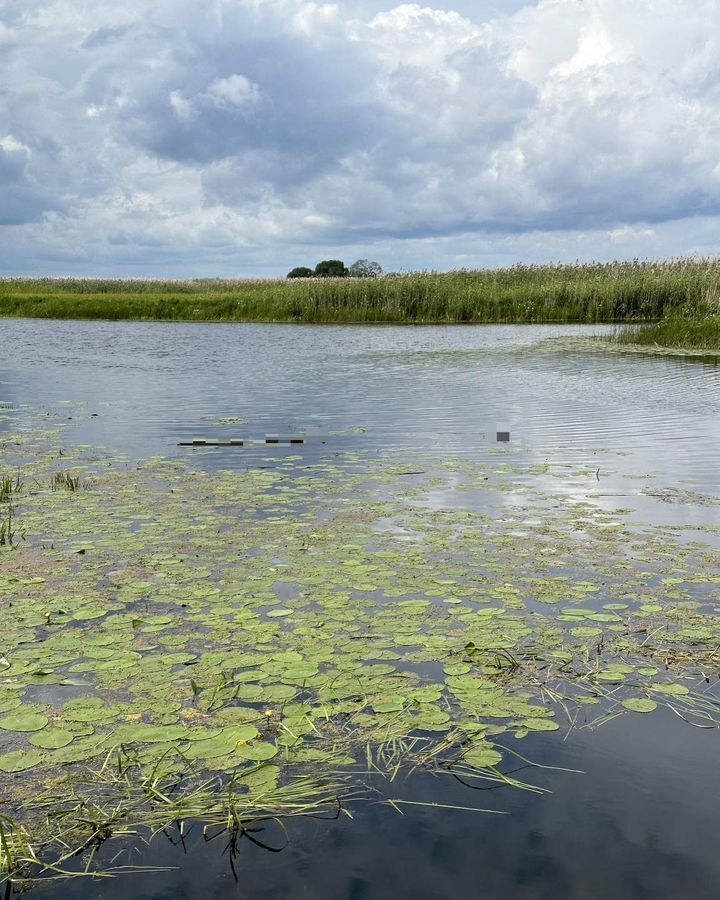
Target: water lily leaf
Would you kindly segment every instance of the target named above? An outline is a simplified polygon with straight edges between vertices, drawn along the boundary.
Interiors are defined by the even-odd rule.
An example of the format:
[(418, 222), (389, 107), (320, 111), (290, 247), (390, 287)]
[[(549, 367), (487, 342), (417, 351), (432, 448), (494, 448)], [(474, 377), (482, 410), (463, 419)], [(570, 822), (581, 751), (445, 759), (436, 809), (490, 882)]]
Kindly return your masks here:
[(630, 698), (623, 701), (622, 704), (626, 709), (640, 713), (648, 713), (654, 711), (657, 707), (657, 703), (649, 699), (643, 698)]
[(671, 696), (684, 696), (690, 693), (689, 689), (687, 686), (675, 683), (661, 683), (652, 685), (652, 689), (658, 692)]
[(31, 711), (27, 712), (21, 710), (17, 712), (0, 718), (0, 728), (11, 731), (22, 732), (33, 732), (38, 731), (44, 728), (48, 725), (48, 719), (45, 715)]
[(207, 739), (194, 741), (183, 751), (188, 759), (210, 759), (214, 757), (223, 757), (230, 754), (258, 736), (258, 730), (250, 724), (241, 726), (230, 726), (223, 729), (217, 734)]
[(278, 752), (278, 748), (273, 744), (260, 742), (253, 744), (242, 744), (237, 746), (236, 751), (243, 759), (258, 761), (268, 760), (274, 758)]
[(76, 735), (62, 728), (51, 728), (40, 732), (32, 736), (28, 741), (34, 746), (45, 749), (58, 749), (68, 745), (75, 739)]
[(444, 671), (447, 675), (454, 676), (458, 676), (466, 674), (471, 671), (471, 666), (464, 663), (449, 663), (444, 666)]
[(273, 790), (278, 786), (280, 775), (280, 768), (275, 765), (271, 764), (252, 768), (248, 773), (238, 773), (237, 778), (239, 783), (247, 787), (250, 793), (264, 793)]
[(0, 755), (0, 771), (10, 773), (14, 773), (26, 770), (34, 767), (40, 763), (45, 759), (44, 755), (38, 750), (25, 751), (19, 750)]
[(499, 764), (502, 760), (502, 755), (490, 745), (479, 746), (475, 745), (463, 755), (463, 760), (466, 764), (476, 768), (484, 768), (493, 767)]
[(388, 700), (373, 704), (373, 707), (376, 713), (389, 713), (401, 711), (404, 707), (404, 698), (399, 697), (397, 698)]
[(541, 731), (548, 732), (557, 731), (560, 727), (558, 723), (552, 719), (546, 718), (528, 718), (523, 720), (519, 723), (521, 727), (530, 731)]

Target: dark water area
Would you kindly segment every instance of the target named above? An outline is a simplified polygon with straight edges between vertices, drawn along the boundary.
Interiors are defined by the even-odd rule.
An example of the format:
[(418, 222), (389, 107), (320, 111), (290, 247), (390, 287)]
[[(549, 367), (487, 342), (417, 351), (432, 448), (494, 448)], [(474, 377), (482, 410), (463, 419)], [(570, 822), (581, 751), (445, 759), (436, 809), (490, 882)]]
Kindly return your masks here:
[[(354, 819), (291, 821), (284, 830), (270, 824), (252, 835), (280, 852), (264, 849), (243, 838), (234, 856), (228, 851), (225, 834), (208, 843), (200, 827), (190, 828), (182, 843), (176, 833), (156, 837), (149, 846), (140, 845), (124, 861), (136, 866), (168, 867), (169, 871), (128, 875), (103, 881), (86, 879), (34, 889), (27, 896), (52, 900), (69, 897), (85, 900), (195, 900), (199, 898), (295, 898), (327, 900), (434, 900), (456, 897), (501, 897), (505, 900), (554, 900), (557, 896), (585, 900), (646, 900), (715, 899), (720, 889), (720, 857), (717, 852), (718, 786), (716, 773), (717, 733), (691, 728), (667, 711), (654, 716), (622, 718), (594, 731), (573, 731), (565, 741), (551, 734), (523, 742), (518, 752), (532, 755), (534, 762), (582, 770), (578, 772), (529, 770), (519, 760), (514, 773), (552, 791), (542, 795), (507, 787), (472, 788), (449, 775), (417, 775), (391, 783), (379, 780), (373, 785), (379, 796), (349, 806)], [(503, 814), (399, 804), (402, 814), (381, 799), (497, 810)]]
[[(93, 323), (0, 320), (4, 351), (0, 364), (0, 429), (18, 427), (27, 408), (67, 425), (63, 441), (122, 450), (131, 463), (147, 456), (186, 457), (197, 467), (244, 469), (298, 456), (300, 468), (354, 450), (403, 459), (427, 452), (472, 461), (491, 448), (500, 461), (531, 463), (538, 483), (599, 506), (631, 508), (638, 521), (656, 525), (720, 525), (720, 461), (720, 366), (710, 359), (568, 349), (562, 338), (605, 333), (611, 328), (582, 326), (502, 326), (430, 328)], [(526, 767), (519, 759), (517, 775), (550, 792), (537, 793), (479, 782), (468, 787), (450, 775), (417, 774), (391, 782), (376, 780), (371, 797), (353, 804), (337, 821), (300, 820), (253, 835), (281, 852), (270, 852), (243, 838), (233, 859), (222, 836), (208, 843), (197, 826), (179, 843), (176, 835), (158, 836), (148, 849), (140, 842), (122, 862), (172, 869), (105, 880), (79, 879), (33, 889), (27, 896), (52, 900), (69, 897), (93, 900), (196, 898), (305, 898), (361, 900), (473, 897), (598, 899), (713, 898), (720, 896), (718, 730), (693, 728), (667, 709), (649, 716), (624, 716), (601, 727), (532, 735), (510, 746), (535, 762), (580, 773)], [(241, 448), (188, 449), (177, 444), (197, 438), (250, 437), (258, 442)], [(305, 434), (303, 446), (266, 446), (265, 434)], [(587, 481), (557, 477), (564, 464), (587, 466)], [(436, 504), (453, 506), (454, 498), (445, 487)], [(498, 431), (510, 432), (510, 442), (497, 442)], [(413, 801), (394, 809), (387, 799)], [(497, 810), (498, 815), (459, 807)]]

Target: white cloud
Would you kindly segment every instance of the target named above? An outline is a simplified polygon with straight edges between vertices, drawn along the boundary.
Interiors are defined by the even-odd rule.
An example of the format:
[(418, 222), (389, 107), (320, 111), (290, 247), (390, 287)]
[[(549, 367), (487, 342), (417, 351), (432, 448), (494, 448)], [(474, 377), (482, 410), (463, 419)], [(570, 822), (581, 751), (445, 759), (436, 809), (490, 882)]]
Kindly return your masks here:
[(31, 152), (30, 148), (10, 134), (0, 136), (0, 149), (4, 150), (7, 154), (16, 153), (22, 153), (30, 157)]
[(313, 2), (300, 3), (294, 14), (292, 19), (295, 30), (311, 39), (324, 30), (331, 28), (341, 23), (339, 8), (337, 4), (320, 4)]
[(609, 236), (613, 242), (622, 244), (624, 245), (631, 241), (637, 241), (655, 237), (657, 233), (654, 229), (650, 228), (636, 227), (626, 225), (609, 231)]
[(667, 252), (707, 252), (720, 211), (720, 36), (720, 0), (541, 0), (518, 9), (518, 0), (485, 21), (469, 12), (472, 4), (443, 0), (442, 8), (366, 0), (334, 4), (284, 0), (216, 0), (203, 6), (189, 0), (125, 0), (6, 0), (0, 15), (0, 120), (7, 137), (0, 139), (1, 225), (8, 267), (51, 270), (54, 258), (101, 259), (108, 268), (186, 260), (207, 274), (239, 252), (246, 271), (284, 271), (300, 252), (309, 261), (322, 254), (380, 257), (391, 268), (410, 262), (421, 252), (424, 266), (514, 261), (518, 257), (634, 254)]
[(175, 90), (170, 92), (168, 96), (170, 105), (179, 119), (185, 121), (192, 119), (194, 112), (192, 103), (179, 91)]
[(227, 77), (214, 79), (207, 89), (207, 97), (212, 103), (221, 108), (234, 107), (241, 107), (256, 102), (259, 98), (259, 87), (240, 74), (234, 74)]

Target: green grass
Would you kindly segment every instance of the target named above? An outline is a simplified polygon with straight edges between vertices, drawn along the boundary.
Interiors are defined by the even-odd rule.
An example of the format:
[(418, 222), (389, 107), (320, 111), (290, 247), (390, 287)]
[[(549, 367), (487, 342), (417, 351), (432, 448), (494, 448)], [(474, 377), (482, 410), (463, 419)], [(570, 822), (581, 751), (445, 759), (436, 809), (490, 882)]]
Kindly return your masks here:
[(693, 350), (720, 350), (720, 314), (699, 316), (695, 317), (672, 314), (658, 322), (627, 330), (616, 337), (619, 343), (651, 346), (670, 347)]
[(338, 323), (431, 323), (650, 322), (682, 308), (694, 316), (710, 310), (720, 294), (720, 260), (677, 260), (661, 262), (620, 262), (588, 265), (516, 266), (510, 269), (408, 274), (377, 279), (223, 280), (164, 281), (79, 279), (7, 279), (0, 282), (0, 315), (68, 319)]

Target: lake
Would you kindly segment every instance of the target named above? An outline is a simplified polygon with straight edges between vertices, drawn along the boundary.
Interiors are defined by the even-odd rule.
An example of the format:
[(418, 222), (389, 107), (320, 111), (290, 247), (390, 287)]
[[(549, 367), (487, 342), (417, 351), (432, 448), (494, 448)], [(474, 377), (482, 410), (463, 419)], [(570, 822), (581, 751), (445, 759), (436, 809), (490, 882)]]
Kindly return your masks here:
[[(571, 523), (579, 549), (575, 563), (569, 550), (561, 578), (593, 586), (586, 617), (593, 627), (621, 627), (624, 576), (611, 560), (628, 566), (629, 595), (640, 585), (643, 565), (658, 605), (668, 596), (711, 618), (720, 606), (720, 556), (720, 367), (714, 359), (627, 352), (588, 343), (613, 328), (586, 326), (367, 327), (164, 324), (1, 320), (4, 355), (0, 363), (1, 432), (62, 427), (62, 445), (70, 454), (97, 447), (124, 457), (130, 467), (156, 456), (209, 478), (280, 472), (279, 492), (300, 478), (317, 522), (322, 522), (323, 484), (332, 488), (335, 507), (350, 503), (359, 522), (365, 506), (379, 511), (374, 523), (381, 553), (416, 546), (424, 520), (452, 528), (467, 509), (497, 538), (497, 553), (476, 584), (500, 583), (536, 579), (534, 551), (513, 563), (513, 555), (565, 530), (574, 509), (588, 526)], [(524, 782), (522, 787), (422, 765), (371, 771), (363, 780), (365, 794), (346, 806), (352, 814), (263, 823), (229, 853), (225, 835), (206, 841), (199, 826), (158, 835), (151, 844), (122, 840), (123, 865), (167, 867), (165, 871), (129, 873), (115, 879), (38, 884), (27, 895), (43, 899), (250, 897), (440, 900), (463, 895), (514, 898), (715, 898), (720, 888), (720, 861), (714, 844), (720, 786), (714, 773), (720, 738), (709, 711), (716, 698), (717, 662), (705, 669), (683, 669), (682, 676), (706, 705), (688, 708), (673, 694), (650, 715), (611, 715), (597, 727), (556, 707), (559, 730), (532, 729), (505, 758), (504, 774)], [(375, 472), (390, 472), (401, 498), (405, 481), (413, 517), (399, 525), (388, 513), (392, 494)], [(438, 676), (429, 655), (383, 657), (431, 682)], [(437, 580), (428, 607), (440, 607), (464, 576)], [(604, 704), (623, 698), (623, 671), (611, 668)], [(247, 439), (243, 447), (180, 447), (198, 437), (210, 440)], [(523, 597), (523, 614), (539, 617), (556, 599)], [(360, 580), (359, 591), (382, 596), (375, 614), (382, 615), (393, 595)], [(236, 503), (222, 521), (238, 528), (252, 515)], [(677, 543), (671, 566), (655, 571), (663, 546)], [(554, 700), (534, 674), (533, 689), (547, 704)], [(697, 582), (688, 579), (695, 553), (703, 562)], [(285, 598), (291, 606), (298, 593), (287, 577)], [(594, 572), (594, 546), (609, 555)], [(615, 653), (634, 668), (640, 665), (629, 650)], [(463, 661), (451, 678), (464, 677), (472, 662)], [(281, 444), (265, 444), (267, 435), (281, 435)], [(572, 608), (559, 623), (573, 627)], [(477, 535), (463, 546), (477, 553)], [(283, 441), (301, 433), (301, 446)], [(682, 572), (677, 587), (667, 572)], [(353, 496), (341, 495), (346, 477)], [(33, 698), (52, 705), (56, 696)]]

